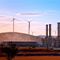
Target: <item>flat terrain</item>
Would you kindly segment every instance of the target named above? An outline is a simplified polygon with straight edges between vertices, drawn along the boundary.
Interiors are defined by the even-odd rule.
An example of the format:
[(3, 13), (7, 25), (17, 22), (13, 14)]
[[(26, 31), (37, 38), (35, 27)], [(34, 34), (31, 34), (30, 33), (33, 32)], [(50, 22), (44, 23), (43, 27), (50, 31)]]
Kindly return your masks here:
[[(11, 60), (60, 60), (60, 56), (16, 56), (16, 57)], [(7, 60), (6, 57), (0, 57), (0, 60)]]

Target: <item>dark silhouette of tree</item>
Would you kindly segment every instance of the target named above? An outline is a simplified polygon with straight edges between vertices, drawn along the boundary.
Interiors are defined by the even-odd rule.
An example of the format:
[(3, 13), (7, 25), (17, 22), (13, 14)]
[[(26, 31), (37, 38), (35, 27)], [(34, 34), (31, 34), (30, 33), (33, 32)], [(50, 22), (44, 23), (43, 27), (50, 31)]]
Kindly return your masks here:
[(12, 60), (12, 57), (13, 59), (18, 52), (18, 49), (14, 44), (10, 47), (3, 47), (2, 46), (1, 51), (7, 54), (7, 58), (8, 60)]

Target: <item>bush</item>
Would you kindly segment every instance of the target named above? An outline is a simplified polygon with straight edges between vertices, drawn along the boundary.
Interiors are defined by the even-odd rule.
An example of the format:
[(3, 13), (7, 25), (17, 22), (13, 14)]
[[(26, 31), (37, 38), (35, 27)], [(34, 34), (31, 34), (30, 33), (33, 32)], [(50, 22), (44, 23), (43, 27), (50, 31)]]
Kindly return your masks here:
[(7, 54), (7, 58), (8, 60), (12, 60), (12, 58), (14, 58), (18, 51), (18, 48), (14, 45), (10, 46), (12, 47), (3, 47), (2, 46), (1, 51)]

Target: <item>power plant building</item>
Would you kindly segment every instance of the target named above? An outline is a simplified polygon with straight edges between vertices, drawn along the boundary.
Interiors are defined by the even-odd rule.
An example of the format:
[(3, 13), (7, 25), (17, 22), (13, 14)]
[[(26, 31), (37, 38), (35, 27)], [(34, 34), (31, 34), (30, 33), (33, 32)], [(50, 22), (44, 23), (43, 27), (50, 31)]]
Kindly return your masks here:
[(18, 46), (29, 46), (36, 45), (37, 46), (39, 44), (43, 45), (42, 44), (42, 38), (40, 37), (27, 34), (14, 32), (9, 32), (5, 33), (0, 33), (0, 42), (3, 42), (1, 43), (7, 45), (11, 44), (12, 41), (12, 44), (16, 44)]
[[(57, 33), (58, 31), (57, 36), (56, 38), (53, 38), (51, 34), (52, 30), (51, 24), (46, 24), (46, 36), (47, 37), (43, 38), (40, 37), (27, 34), (14, 32), (0, 33), (0, 42), (2, 42), (6, 44), (8, 45), (9, 42), (10, 45), (11, 42), (14, 43), (19, 46), (30, 46), (34, 45), (38, 46), (38, 44), (43, 45), (46, 47), (48, 46), (49, 47), (53, 46), (54, 47), (60, 47), (60, 22), (58, 22), (57, 25)], [(6, 43), (6, 42), (7, 42), (7, 43)]]
[[(51, 36), (51, 32), (52, 30), (51, 30), (51, 24), (49, 24), (49, 29), (48, 29), (48, 25), (46, 25), (46, 37), (45, 38), (42, 38), (42, 41), (45, 46), (47, 46), (48, 45), (50, 47), (50, 46), (54, 46), (54, 47), (60, 47), (60, 22), (57, 23), (57, 31), (58, 33), (57, 33), (57, 37), (56, 38), (54, 38)], [(48, 32), (49, 32), (49, 36), (48, 36)], [(49, 31), (48, 31), (49, 30)]]

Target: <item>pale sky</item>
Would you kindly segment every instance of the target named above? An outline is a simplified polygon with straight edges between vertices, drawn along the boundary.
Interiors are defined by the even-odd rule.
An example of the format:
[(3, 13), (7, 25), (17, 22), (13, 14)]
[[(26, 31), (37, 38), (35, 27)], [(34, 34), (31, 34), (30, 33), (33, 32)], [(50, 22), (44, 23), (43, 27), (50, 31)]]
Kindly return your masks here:
[[(34, 33), (33, 34), (36, 35), (45, 35), (45, 26), (47, 22), (48, 24), (51, 23), (52, 25), (52, 35), (53, 35), (57, 35), (57, 30), (56, 30), (57, 28), (57, 22), (60, 21), (60, 0), (0, 0), (0, 33), (5, 32), (12, 32), (13, 30), (12, 26), (13, 27), (11, 20), (12, 22), (13, 16), (13, 14), (15, 18), (20, 20), (22, 21), (15, 21), (15, 28), (14, 26), (15, 29), (14, 30), (15, 32), (28, 33), (28, 24), (25, 20), (25, 19), (28, 20), (32, 20), (33, 18), (33, 21), (31, 23), (31, 31), (33, 31)], [(29, 33), (31, 34), (33, 33), (31, 32)], [(55, 34), (55, 30), (56, 32), (56, 34)]]

